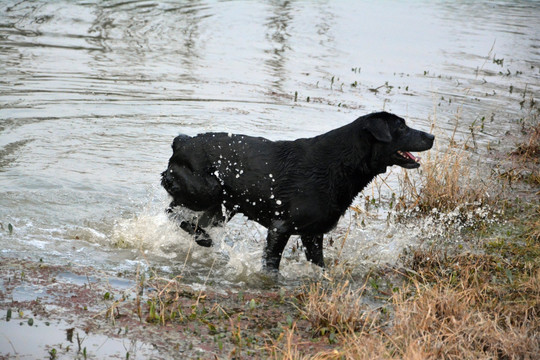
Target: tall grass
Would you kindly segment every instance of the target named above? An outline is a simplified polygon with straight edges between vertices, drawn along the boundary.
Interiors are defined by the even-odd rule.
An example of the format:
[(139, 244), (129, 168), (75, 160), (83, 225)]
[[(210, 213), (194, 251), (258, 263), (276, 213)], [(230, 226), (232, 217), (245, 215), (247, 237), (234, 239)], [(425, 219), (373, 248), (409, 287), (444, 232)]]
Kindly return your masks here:
[(528, 138), (522, 143), (517, 145), (516, 149), (511, 153), (518, 156), (524, 161), (532, 162), (534, 164), (540, 163), (540, 124), (532, 125), (528, 130)]
[[(398, 208), (403, 209), (412, 209), (425, 213), (430, 212), (434, 209), (441, 211), (452, 211), (458, 208), (464, 209), (473, 206), (485, 205), (490, 199), (490, 192), (493, 188), (493, 183), (490, 178), (483, 177), (473, 170), (477, 168), (473, 163), (470, 151), (470, 144), (473, 140), (475, 128), (471, 127), (471, 136), (463, 141), (457, 141), (456, 134), (461, 115), (457, 114), (455, 129), (450, 137), (446, 142), (438, 133), (435, 149), (426, 153), (422, 160), (419, 172), (420, 176), (414, 177), (407, 171), (403, 169), (400, 179), (400, 192)], [(443, 141), (449, 145), (445, 149), (440, 146)], [(436, 116), (435, 114), (432, 128), (436, 129)]]
[[(524, 142), (518, 143), (514, 150), (510, 154), (515, 161), (516, 159), (516, 165), (504, 174), (508, 180), (522, 180), (531, 185), (536, 187), (540, 186), (540, 124), (536, 120), (536, 124), (532, 124), (528, 129), (524, 130), (528, 135)], [(540, 195), (540, 191), (537, 191), (537, 195)]]
[(307, 286), (302, 294), (303, 306), (300, 310), (301, 314), (310, 322), (315, 333), (325, 334), (326, 333), (336, 333), (346, 331), (358, 331), (372, 326), (377, 322), (378, 316), (365, 302), (363, 296), (365, 289), (365, 285), (358, 289), (351, 288), (349, 282), (345, 280), (335, 282), (331, 281), (325, 285), (321, 283), (313, 283)]
[[(416, 270), (408, 276), (409, 284), (394, 292), (389, 301), (393, 310), (390, 317), (374, 316), (368, 322), (360, 315), (340, 314), (341, 311), (352, 311), (348, 306), (330, 304), (333, 299), (338, 304), (346, 299), (350, 300), (351, 293), (346, 284), (336, 285), (330, 295), (321, 283), (310, 286), (303, 300), (304, 314), (316, 330), (324, 324), (333, 324), (334, 328), (339, 330), (335, 347), (308, 356), (288, 341), (277, 340), (265, 349), (276, 358), (283, 359), (472, 359), (480, 358), (501, 359), (534, 359), (540, 352), (540, 325), (538, 321), (540, 293), (540, 269), (531, 270), (521, 278), (512, 283), (506, 270), (501, 269), (501, 263), (496, 257), (479, 255), (467, 255), (447, 257), (431, 253), (417, 252), (410, 266)], [(287, 339), (293, 339), (295, 327), (288, 330)], [(357, 314), (366, 314), (365, 309)]]

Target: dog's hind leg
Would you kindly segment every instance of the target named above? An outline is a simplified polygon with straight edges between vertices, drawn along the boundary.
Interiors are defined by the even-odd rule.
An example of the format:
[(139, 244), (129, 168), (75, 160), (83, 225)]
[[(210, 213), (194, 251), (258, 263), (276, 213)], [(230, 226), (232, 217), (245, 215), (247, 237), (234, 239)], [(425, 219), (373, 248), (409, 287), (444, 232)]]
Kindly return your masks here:
[(305, 249), (307, 260), (321, 267), (325, 267), (323, 255), (323, 234), (319, 234), (315, 235), (302, 235), (301, 237), (302, 243)]

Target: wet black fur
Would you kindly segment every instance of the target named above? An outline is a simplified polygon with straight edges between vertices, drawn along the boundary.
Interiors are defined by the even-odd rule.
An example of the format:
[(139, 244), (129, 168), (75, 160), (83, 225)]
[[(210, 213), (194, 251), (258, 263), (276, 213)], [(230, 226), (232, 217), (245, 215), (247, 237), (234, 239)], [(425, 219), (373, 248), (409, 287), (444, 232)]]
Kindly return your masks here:
[(178, 219), (181, 228), (194, 235), (200, 245), (211, 246), (212, 240), (203, 229), (227, 220), (222, 211), (222, 204), (229, 213), (228, 219), (238, 212), (268, 228), (267, 242), (264, 255), (264, 267), (269, 270), (278, 270), (282, 253), (291, 235), (299, 235), (306, 250), (307, 259), (320, 266), (324, 266), (322, 242), (323, 234), (334, 228), (357, 194), (377, 175), (385, 172), (388, 166), (397, 165), (407, 168), (416, 168), (420, 164), (397, 155), (397, 151), (424, 151), (433, 147), (434, 135), (406, 127), (404, 119), (390, 113), (380, 112), (360, 117), (352, 123), (318, 136), (290, 141), (271, 141), (265, 138), (223, 133), (206, 133), (191, 137), (181, 134), (173, 140), (173, 152), (167, 170), (162, 173), (162, 185), (173, 198), (168, 211), (174, 216), (174, 207), (181, 206), (204, 213), (196, 222), (186, 219)]

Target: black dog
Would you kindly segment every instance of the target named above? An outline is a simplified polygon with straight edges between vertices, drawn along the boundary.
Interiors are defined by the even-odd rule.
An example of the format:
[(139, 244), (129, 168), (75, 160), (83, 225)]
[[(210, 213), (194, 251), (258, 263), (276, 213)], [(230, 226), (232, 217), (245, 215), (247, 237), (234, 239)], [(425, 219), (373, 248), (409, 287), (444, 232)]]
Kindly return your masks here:
[(433, 147), (434, 135), (409, 128), (403, 119), (390, 113), (382, 112), (364, 116), (349, 124), (313, 138), (300, 139), (293, 141), (271, 141), (265, 138), (221, 133), (208, 133), (190, 137), (182, 134), (175, 138), (172, 145), (173, 151), (167, 170), (162, 173), (162, 185), (173, 198), (168, 210), (172, 215), (174, 207), (181, 206), (204, 213), (197, 220), (179, 219), (181, 228), (193, 235), (200, 246), (212, 246), (212, 240), (203, 228), (217, 225), (227, 219), (222, 210), (222, 204), (230, 217), (239, 212), (268, 228), (267, 242), (264, 254), (264, 267), (268, 270), (278, 270), (282, 253), (291, 235), (300, 235), (308, 260), (324, 268), (323, 234), (334, 228), (357, 194), (377, 175), (385, 172), (388, 166), (395, 165), (410, 169), (419, 167), (418, 159), (408, 151), (424, 151)]

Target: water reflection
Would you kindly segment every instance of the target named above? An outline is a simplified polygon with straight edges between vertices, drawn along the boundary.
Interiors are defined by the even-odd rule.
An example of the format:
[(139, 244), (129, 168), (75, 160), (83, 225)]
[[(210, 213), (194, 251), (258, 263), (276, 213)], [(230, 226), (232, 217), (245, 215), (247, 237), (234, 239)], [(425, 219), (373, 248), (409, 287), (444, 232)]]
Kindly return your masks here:
[(96, 6), (95, 12), (96, 16), (88, 33), (97, 35), (89, 41), (102, 47), (105, 51), (94, 53), (94, 60), (90, 65), (96, 68), (102, 78), (127, 80), (130, 85), (141, 81), (141, 86), (153, 88), (152, 92), (155, 96), (159, 88), (173, 83), (182, 88), (182, 96), (192, 95), (193, 91), (182, 84), (192, 84), (200, 81), (196, 74), (201, 65), (202, 53), (205, 45), (200, 29), (201, 22), (211, 16), (207, 11), (209, 7), (200, 1), (192, 1), (181, 6), (174, 4), (163, 4), (144, 2), (119, 2), (102, 6)]
[(268, 18), (266, 23), (267, 31), (266, 38), (271, 47), (266, 53), (270, 55), (266, 63), (269, 69), (272, 80), (272, 84), (273, 90), (282, 93), (283, 91), (282, 85), (285, 83), (288, 76), (286, 69), (286, 62), (289, 58), (288, 53), (292, 50), (287, 40), (291, 37), (290, 30), (290, 24), (293, 20), (293, 16), (290, 1), (285, 1), (275, 0), (270, 2), (271, 14)]

